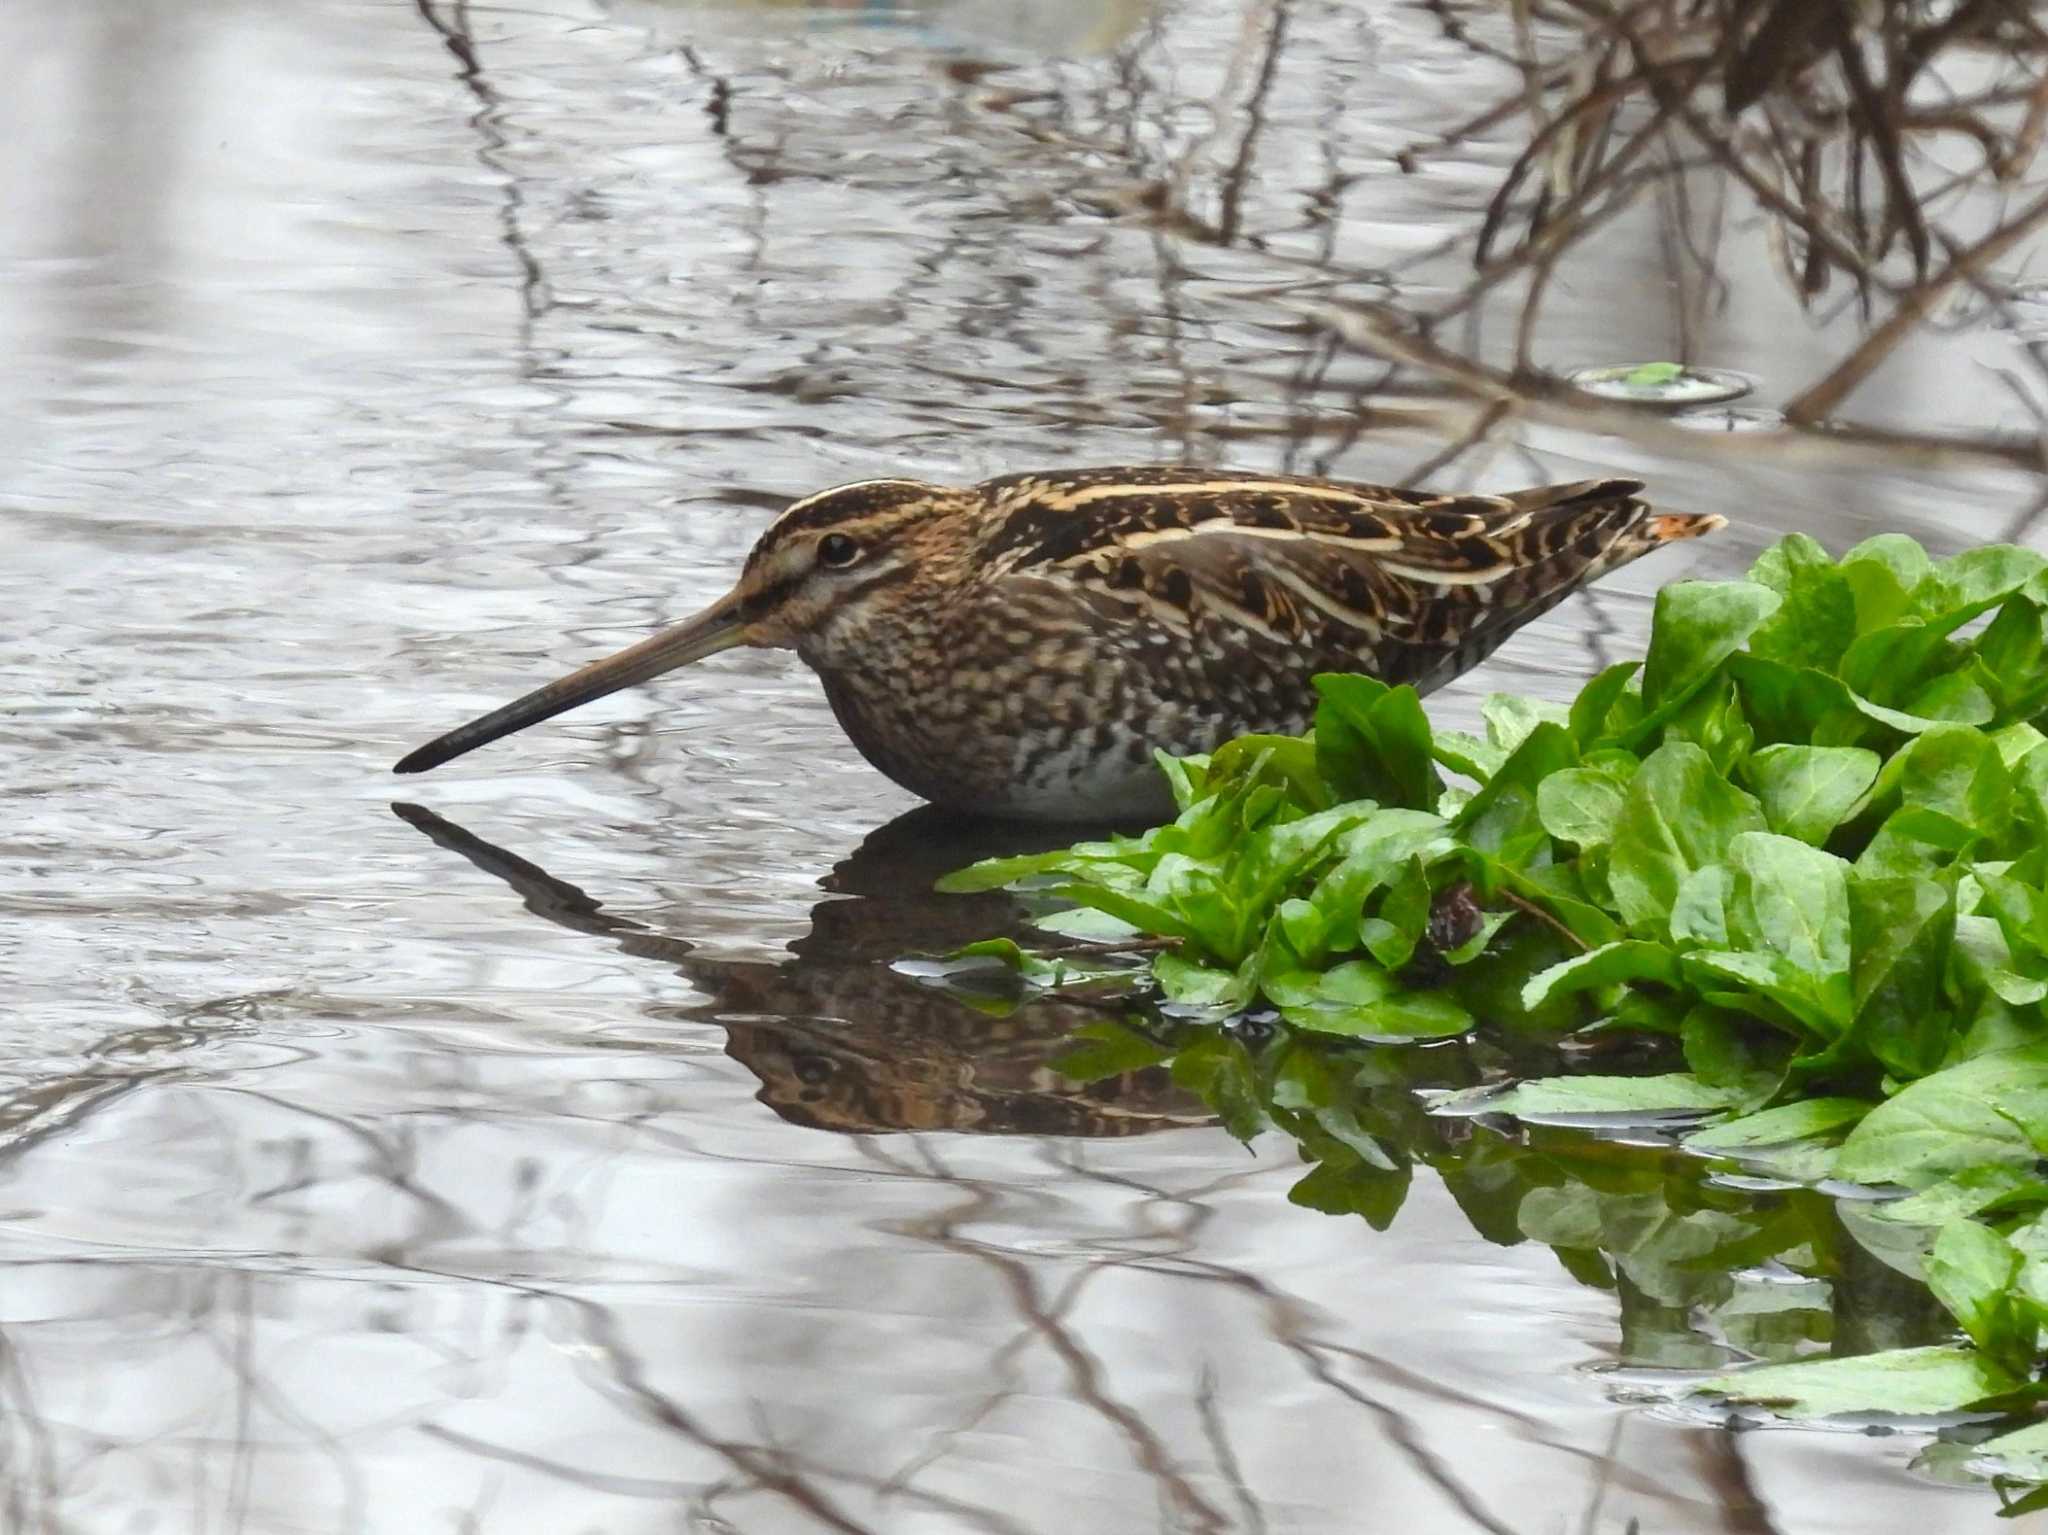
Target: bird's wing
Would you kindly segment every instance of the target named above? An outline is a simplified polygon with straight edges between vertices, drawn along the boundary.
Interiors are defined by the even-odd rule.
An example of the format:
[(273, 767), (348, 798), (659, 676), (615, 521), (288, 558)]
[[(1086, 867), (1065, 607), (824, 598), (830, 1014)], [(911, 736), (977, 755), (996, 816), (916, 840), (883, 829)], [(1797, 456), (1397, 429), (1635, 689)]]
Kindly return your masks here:
[(1442, 495), (1386, 487), (1183, 470), (1094, 470), (1057, 478), (1023, 476), (982, 487), (1000, 512), (983, 555), (993, 580), (1057, 584), (1082, 602), (1099, 621), (1159, 625), (1191, 639), (1225, 628), (1297, 651), (1307, 665), (1360, 665), (1384, 677), (1432, 685), (1473, 664), (1514, 630), (1589, 580), (1667, 540), (1709, 531), (1720, 519), (1655, 515), (1637, 496), (1641, 483), (1617, 479), (1587, 481), (1496, 496)]

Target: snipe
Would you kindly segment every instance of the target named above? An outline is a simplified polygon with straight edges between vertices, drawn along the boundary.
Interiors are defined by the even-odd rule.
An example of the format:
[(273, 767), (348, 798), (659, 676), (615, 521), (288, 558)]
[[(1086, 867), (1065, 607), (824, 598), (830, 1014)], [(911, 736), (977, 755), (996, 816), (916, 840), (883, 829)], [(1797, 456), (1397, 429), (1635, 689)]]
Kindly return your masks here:
[(1475, 665), (1515, 630), (1590, 580), (1667, 542), (1712, 532), (1723, 518), (1652, 512), (1634, 480), (1593, 480), (1497, 496), (1451, 495), (1252, 473), (1145, 467), (1018, 474), (959, 489), (906, 480), (869, 480), (795, 502), (757, 541), (732, 591), (692, 618), (441, 736), (398, 762), (396, 772), (419, 772), (578, 705), (737, 645), (794, 649), (820, 676), (839, 722), (868, 761), (915, 794), (957, 809), (1013, 817), (1072, 820), (1155, 814), (1171, 802), (1150, 752), (1195, 753), (1241, 732), (1302, 732), (1313, 714), (1313, 674), (1356, 670), (1427, 691)]

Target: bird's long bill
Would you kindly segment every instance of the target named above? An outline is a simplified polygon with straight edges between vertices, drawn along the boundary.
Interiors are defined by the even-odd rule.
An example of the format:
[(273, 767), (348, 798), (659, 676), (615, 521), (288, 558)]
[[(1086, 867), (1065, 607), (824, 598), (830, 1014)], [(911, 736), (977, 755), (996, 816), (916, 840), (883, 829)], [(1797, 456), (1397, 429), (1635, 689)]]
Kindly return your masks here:
[(745, 617), (736, 594), (730, 594), (698, 614), (646, 640), (590, 665), (444, 734), (400, 759), (393, 771), (404, 774), (424, 772), (486, 744), (594, 700), (745, 642)]

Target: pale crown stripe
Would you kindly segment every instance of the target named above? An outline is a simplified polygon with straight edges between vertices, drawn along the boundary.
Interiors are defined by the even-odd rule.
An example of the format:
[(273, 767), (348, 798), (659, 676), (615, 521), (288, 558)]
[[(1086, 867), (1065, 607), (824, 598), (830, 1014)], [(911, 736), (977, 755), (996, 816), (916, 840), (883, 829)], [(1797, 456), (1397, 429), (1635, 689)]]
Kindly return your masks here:
[(1202, 493), (1230, 496), (1252, 493), (1272, 493), (1300, 499), (1340, 501), (1365, 508), (1381, 504), (1359, 493), (1320, 485), (1312, 487), (1282, 482), (1194, 479), (1151, 484), (1124, 482), (1091, 486), (1068, 492), (1053, 492), (1036, 499), (1056, 509), (1070, 509), (1099, 501), (1119, 498)]

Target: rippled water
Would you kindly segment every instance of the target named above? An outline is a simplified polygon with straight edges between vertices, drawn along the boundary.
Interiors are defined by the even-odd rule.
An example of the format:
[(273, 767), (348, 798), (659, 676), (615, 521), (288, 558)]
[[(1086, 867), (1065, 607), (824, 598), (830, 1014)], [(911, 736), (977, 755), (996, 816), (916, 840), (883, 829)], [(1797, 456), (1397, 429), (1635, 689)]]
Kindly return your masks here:
[[(1467, 269), (1433, 249), (1513, 152), (1403, 174), (1392, 152), (1471, 110), (1484, 68), (1421, 7), (934, 3), (895, 10), (208, 0), (11, 0), (0, 33), (18, 88), (0, 96), (0, 701), (0, 981), (0, 1529), (124, 1531), (1835, 1531), (1983, 1523), (1992, 1501), (1906, 1472), (1917, 1440), (1816, 1432), (1743, 1434), (1650, 1405), (1610, 1295), (1574, 1283), (1546, 1248), (1485, 1243), (1426, 1172), (1389, 1233), (1289, 1206), (1290, 1148), (1242, 1148), (1155, 1075), (1076, 1088), (1043, 1065), (1078, 1013), (1043, 1007), (991, 1019), (888, 967), (1002, 927), (1002, 901), (923, 895), (933, 875), (1009, 840), (937, 823), (857, 759), (792, 657), (735, 654), (412, 781), (386, 774), (402, 749), (717, 592), (777, 505), (875, 472), (960, 480), (1045, 464), (1177, 460), (1397, 478), (1439, 446), (1412, 428), (1358, 430), (1357, 401), (1380, 365), (1327, 346), (1299, 312), (1308, 298), (1446, 292)], [(1732, 513), (1731, 534), (1639, 566), (1544, 621), (1443, 702), (1456, 715), (1494, 685), (1564, 695), (1596, 659), (1640, 640), (1653, 587), (1683, 570), (1735, 571), (1775, 532), (1909, 530), (1941, 549), (2028, 531), (2034, 485), (1997, 463), (1915, 465), (1843, 444), (1803, 457), (1644, 447), (1553, 424), (1468, 471), (1485, 482), (1640, 471), (1671, 504)], [(1678, 346), (1654, 223), (1624, 220), (1554, 297), (1541, 349), (1556, 367), (1672, 354)], [(1923, 337), (1854, 399), (1863, 420), (1935, 431), (2020, 421), (2010, 333), (1985, 325)], [(1861, 325), (1852, 309), (1809, 323), (1738, 228), (1739, 281), (1696, 331), (1697, 360), (1759, 374), (1766, 404), (1823, 371)], [(1163, 184), (1209, 237), (1146, 215)], [(1252, 46), (1277, 14), (1288, 31), (1269, 67)], [(1512, 321), (1489, 318), (1479, 348), (1502, 355)]]

